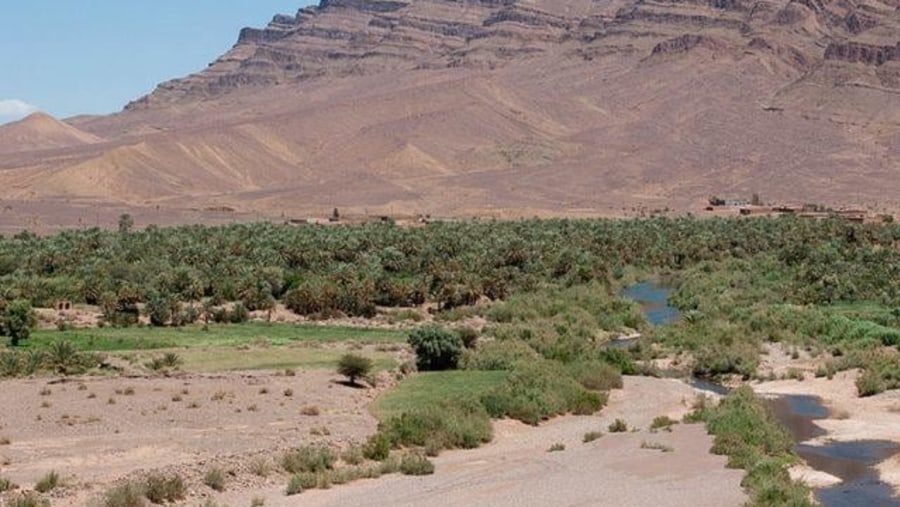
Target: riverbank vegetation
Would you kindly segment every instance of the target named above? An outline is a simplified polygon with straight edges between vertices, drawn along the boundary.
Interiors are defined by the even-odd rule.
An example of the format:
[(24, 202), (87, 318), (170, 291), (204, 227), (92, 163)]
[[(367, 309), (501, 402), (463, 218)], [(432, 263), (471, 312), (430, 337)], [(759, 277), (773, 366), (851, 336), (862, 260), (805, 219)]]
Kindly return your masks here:
[[(117, 231), (83, 230), (42, 237), (26, 233), (0, 238), (0, 332), (9, 337), (10, 350), (0, 351), (0, 365), (15, 375), (59, 367), (48, 359), (63, 342), (69, 355), (96, 362), (95, 352), (158, 350), (160, 355), (177, 348), (184, 365), (203, 371), (245, 366), (256, 353), (259, 367), (286, 367), (284, 349), (245, 351), (256, 343), (285, 347), (304, 342), (402, 345), (407, 340), (421, 374), (407, 377), (373, 406), (382, 424), (363, 449), (368, 459), (386, 458), (392, 448), (417, 448), (432, 456), (447, 448), (472, 448), (492, 439), (490, 418), (509, 417), (533, 425), (561, 413), (593, 414), (605, 406), (608, 390), (621, 387), (621, 374), (665, 375), (658, 362), (700, 377), (759, 379), (766, 346), (775, 343), (820, 359), (817, 375), (860, 367), (859, 394), (865, 396), (900, 387), (897, 363), (900, 329), (900, 224), (855, 224), (836, 219), (696, 219), (685, 217), (632, 220), (545, 220), (448, 223), (409, 228), (385, 224), (328, 227), (258, 224)], [(785, 477), (789, 451), (774, 424), (742, 390), (718, 406), (697, 412), (717, 438), (716, 448), (749, 473), (745, 482), (758, 504), (791, 502), (805, 494)], [(655, 278), (673, 288), (671, 303), (681, 311), (680, 321), (664, 326), (650, 327), (638, 304), (621, 296), (622, 289), (643, 278)], [(280, 307), (311, 320), (405, 316), (412, 330), (301, 326), (248, 322), (253, 317), (267, 319)], [(54, 307), (60, 302), (89, 305), (102, 315), (98, 328), (77, 330), (61, 321), (58, 329), (32, 331), (31, 307)], [(346, 351), (325, 351), (296, 364), (335, 365)], [(194, 353), (209, 355), (208, 346), (232, 354), (207, 367)], [(609, 347), (612, 340), (639, 333), (645, 337), (631, 348)], [(395, 365), (388, 357), (375, 357), (375, 371)], [(411, 363), (401, 366), (403, 375), (415, 368)]]

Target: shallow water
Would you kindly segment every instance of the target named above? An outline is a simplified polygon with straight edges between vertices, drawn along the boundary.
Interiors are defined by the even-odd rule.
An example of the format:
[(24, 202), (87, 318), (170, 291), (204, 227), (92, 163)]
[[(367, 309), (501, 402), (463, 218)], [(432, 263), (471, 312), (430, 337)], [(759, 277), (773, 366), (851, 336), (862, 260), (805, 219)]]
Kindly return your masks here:
[(675, 322), (680, 318), (680, 313), (678, 309), (669, 305), (668, 300), (671, 293), (671, 289), (664, 287), (653, 281), (643, 281), (630, 286), (623, 290), (622, 296), (633, 300), (639, 303), (646, 318), (651, 324), (656, 326), (668, 324)]
[(815, 396), (786, 395), (770, 400), (770, 406), (775, 414), (790, 432), (797, 443), (793, 450), (813, 468), (839, 478), (843, 481), (835, 486), (816, 490), (817, 499), (824, 507), (889, 506), (900, 506), (900, 498), (892, 497), (891, 487), (880, 480), (873, 466), (882, 461), (900, 452), (900, 445), (893, 442), (874, 440), (843, 442), (829, 442), (821, 446), (803, 444), (808, 440), (827, 433), (813, 421), (828, 417), (828, 411)]

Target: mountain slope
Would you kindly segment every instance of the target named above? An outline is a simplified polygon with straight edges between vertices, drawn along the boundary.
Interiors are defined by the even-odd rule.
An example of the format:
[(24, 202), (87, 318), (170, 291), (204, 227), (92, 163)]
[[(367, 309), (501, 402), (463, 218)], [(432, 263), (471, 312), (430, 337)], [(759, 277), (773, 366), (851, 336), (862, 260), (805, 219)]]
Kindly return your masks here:
[(44, 113), (34, 113), (23, 119), (0, 127), (0, 154), (60, 148), (98, 143), (103, 140), (99, 137), (79, 130)]
[(368, 213), (496, 214), (572, 213), (621, 214), (637, 206), (693, 209), (710, 195), (762, 195), (765, 200), (900, 208), (900, 12), (896, 1), (798, 0), (414, 0), (402, 1), (326, 0), (293, 16), (276, 16), (266, 29), (244, 29), (235, 47), (200, 73), (166, 83), (116, 115), (73, 119), (73, 126), (109, 141), (63, 150), (50, 156), (14, 153), (0, 161), (0, 199), (80, 199), (92, 202), (181, 207), (225, 206), (270, 214), (319, 213), (333, 208)]

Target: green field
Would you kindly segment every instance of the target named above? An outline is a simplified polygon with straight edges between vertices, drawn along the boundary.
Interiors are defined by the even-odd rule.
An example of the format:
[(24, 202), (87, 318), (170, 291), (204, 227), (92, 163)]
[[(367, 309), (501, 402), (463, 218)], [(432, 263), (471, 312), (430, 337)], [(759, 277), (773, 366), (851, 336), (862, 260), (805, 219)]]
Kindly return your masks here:
[(407, 333), (403, 331), (351, 327), (261, 323), (255, 322), (243, 324), (211, 324), (206, 331), (202, 326), (164, 327), (96, 328), (70, 331), (44, 330), (35, 331), (25, 344), (28, 348), (43, 347), (58, 339), (69, 340), (81, 350), (102, 352), (211, 347), (235, 347), (247, 345), (269, 345), (276, 346), (307, 342), (316, 343), (343, 342), (370, 343), (396, 343), (405, 341)]
[(384, 420), (404, 412), (436, 404), (442, 401), (468, 397), (477, 397), (502, 383), (508, 375), (508, 371), (446, 371), (442, 372), (424, 372), (404, 380), (395, 388), (386, 393), (376, 400), (371, 407), (373, 414), (380, 419)]
[[(341, 356), (348, 352), (342, 349), (289, 346), (259, 348), (255, 347), (244, 348), (228, 347), (199, 347), (174, 350), (183, 361), (181, 369), (188, 372), (207, 373), (214, 372), (248, 370), (325, 369), (334, 370)], [(389, 370), (397, 366), (393, 357), (387, 352), (361, 353), (372, 359), (375, 371)], [(143, 363), (170, 350), (163, 349), (158, 351), (142, 352), (132, 355), (138, 362)]]

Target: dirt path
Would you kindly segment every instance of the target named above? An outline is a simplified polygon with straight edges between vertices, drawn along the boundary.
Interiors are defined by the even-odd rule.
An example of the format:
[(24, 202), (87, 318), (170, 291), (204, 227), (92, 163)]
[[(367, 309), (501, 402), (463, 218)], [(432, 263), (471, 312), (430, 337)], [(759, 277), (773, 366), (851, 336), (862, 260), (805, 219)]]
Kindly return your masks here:
[[(727, 507), (740, 505), (747, 499), (740, 486), (743, 471), (725, 469), (725, 457), (709, 455), (711, 440), (701, 425), (677, 425), (673, 432), (650, 433), (647, 429), (654, 416), (666, 415), (679, 419), (694, 396), (694, 390), (678, 381), (628, 377), (623, 390), (613, 392), (610, 404), (599, 416), (558, 418), (535, 428), (511, 421), (497, 422), (495, 442), (476, 450), (447, 452), (435, 460), (437, 468), (435, 475), (423, 477), (390, 476), (322, 490), (307, 491), (299, 497), (284, 497), (284, 484), (223, 494), (214, 499), (228, 505), (248, 505), (253, 497), (265, 497), (267, 506), (341, 506), (345, 505), (398, 506), (489, 505), (493, 506), (554, 505), (564, 506), (593, 505), (645, 506), (650, 505)], [(622, 418), (639, 432), (609, 434), (606, 426), (616, 418)], [(601, 429), (606, 435), (590, 443), (582, 443), (584, 432)], [(640, 448), (644, 441), (670, 446), (672, 453)], [(553, 443), (564, 443), (567, 449), (560, 452), (546, 452)]]

